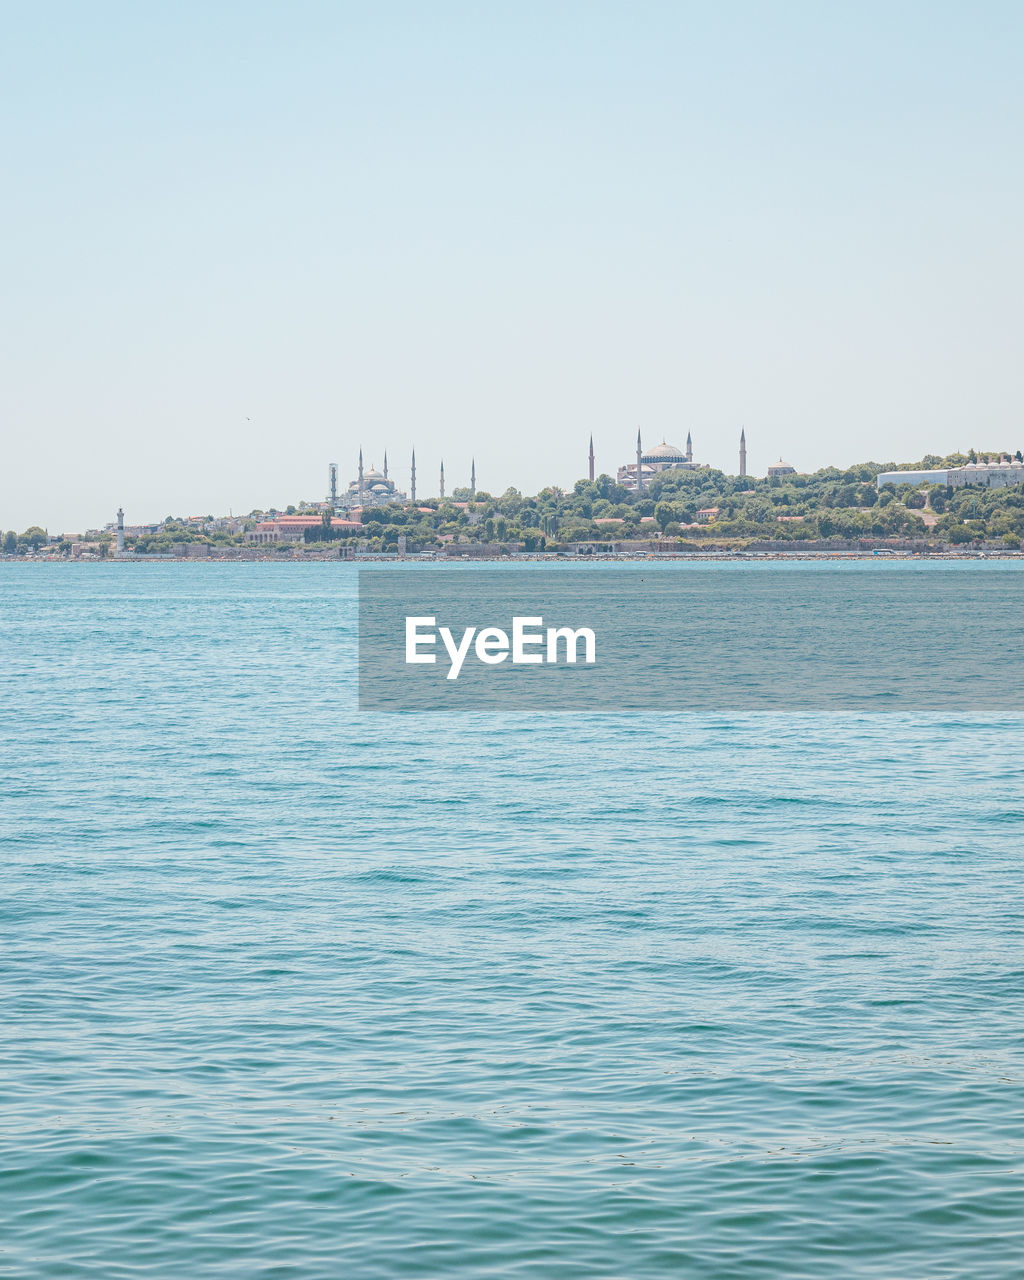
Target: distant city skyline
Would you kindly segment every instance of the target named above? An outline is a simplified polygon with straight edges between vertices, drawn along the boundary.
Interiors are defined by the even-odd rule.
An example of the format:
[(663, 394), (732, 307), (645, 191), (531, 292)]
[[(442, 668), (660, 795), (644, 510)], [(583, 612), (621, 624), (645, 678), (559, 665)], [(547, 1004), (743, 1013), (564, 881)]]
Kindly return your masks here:
[[(363, 505), (370, 507), (389, 502), (403, 504), (452, 500), (457, 490), (461, 498), (483, 493), (498, 499), (510, 486), (499, 482), (491, 487), (477, 483), (475, 456), (469, 459), (469, 477), (452, 476), (451, 463), (446, 475), (444, 459), (438, 459), (438, 480), (425, 488), (416, 479), (415, 450), (405, 468), (388, 463), (388, 449), (382, 449), (383, 471), (378, 470), (369, 451), (362, 466), (360, 449), (352, 479), (345, 483), (345, 463), (331, 462), (322, 466), (325, 492), (317, 492), (316, 483), (307, 483), (301, 493), (278, 496), (273, 501), (229, 507), (216, 503), (206, 508), (171, 507), (161, 515), (136, 509), (133, 514), (134, 527), (150, 527), (167, 517), (190, 519), (208, 515), (219, 521), (226, 517), (237, 521), (255, 511), (284, 511), (290, 506), (326, 507), (332, 503), (339, 512)], [(590, 479), (589, 464), (593, 463), (593, 480), (605, 475), (628, 492), (636, 491), (637, 465), (642, 455), (643, 488), (647, 488), (654, 476), (664, 469), (680, 466), (688, 470), (712, 469), (728, 476), (758, 479), (810, 473), (813, 469), (797, 468), (780, 456), (769, 462), (761, 473), (751, 472), (747, 465), (746, 430), (741, 428), (735, 465), (719, 467), (693, 459), (692, 433), (687, 433), (685, 452), (663, 441), (634, 450), (633, 459), (610, 470), (597, 464), (592, 437), (584, 471), (571, 484), (543, 483), (533, 490), (513, 486), (529, 497), (551, 486), (570, 493), (577, 481)], [(114, 522), (104, 518), (104, 513), (91, 512), (87, 519), (73, 526), (78, 533), (87, 528), (114, 528)], [(1014, 450), (1001, 448), (979, 452), (979, 462), (1013, 460)], [(824, 462), (823, 467), (849, 468), (869, 459)], [(72, 522), (59, 520), (48, 527), (51, 534), (73, 529)], [(933, 470), (885, 473), (911, 476), (939, 474)], [(961, 451), (950, 450), (943, 454), (927, 449), (921, 456), (947, 456)], [(0, 532), (13, 525), (0, 519)], [(903, 466), (912, 459), (892, 459)], [(404, 490), (402, 476), (408, 472), (409, 479)], [(117, 516), (123, 521), (124, 511), (119, 509)], [(37, 518), (26, 523), (40, 525)], [(637, 430), (638, 444), (643, 431)]]
[(648, 441), (699, 439), (701, 460), (731, 473), (744, 427), (751, 475), (782, 458), (799, 469), (1019, 447), (1023, 179), (1014, 161), (1024, 90), (1017, 68), (1024, 9), (1005, 0), (939, 7), (924, 0), (839, 6), (733, 0), (724, 7), (665, 0), (476, 8), (446, 0), (427, 7), (400, 0), (369, 7), (305, 0), (290, 6), (205, 5), (89, 7), (57, 0), (7, 14), (1, 97), (8, 121), (3, 208), (5, 320), (0, 371), (0, 527), (85, 526), (123, 507), (139, 519), (323, 499), (325, 462), (338, 461), (346, 485), (359, 447), (401, 460), (401, 489), (415, 447), (423, 497), (435, 486), (443, 457), (450, 489), (467, 484), (473, 458), (482, 489), (568, 487), (588, 474), (587, 442), (592, 432), (598, 473), (616, 474), (639, 423)]

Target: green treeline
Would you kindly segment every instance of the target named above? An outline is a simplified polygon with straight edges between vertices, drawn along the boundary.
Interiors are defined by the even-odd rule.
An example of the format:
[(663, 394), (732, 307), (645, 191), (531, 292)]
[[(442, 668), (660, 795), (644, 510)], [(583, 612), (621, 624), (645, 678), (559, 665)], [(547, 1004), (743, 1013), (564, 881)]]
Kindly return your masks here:
[[(641, 494), (628, 492), (607, 475), (577, 482), (571, 492), (549, 487), (530, 497), (511, 487), (499, 496), (457, 488), (444, 503), (435, 499), (366, 509), (361, 534), (330, 528), (327, 515), (305, 535), (306, 543), (322, 542), (395, 551), (403, 535), (409, 552), (438, 548), (447, 542), (496, 544), (529, 551), (553, 550), (578, 542), (614, 542), (657, 538), (680, 544), (742, 546), (751, 542), (925, 538), (940, 543), (998, 542), (1018, 547), (1024, 537), (1024, 486), (997, 488), (904, 484), (875, 489), (878, 472), (896, 470), (896, 464), (866, 463), (846, 469), (826, 468), (812, 474), (767, 478), (729, 476), (710, 467), (692, 471), (671, 469), (653, 475)], [(168, 552), (181, 543), (203, 543), (213, 548), (241, 545), (246, 530), (277, 513), (255, 511), (229, 532), (210, 516), (203, 526), (169, 517), (151, 533), (126, 537), (126, 546), (141, 553)], [(3, 534), (3, 553), (17, 556), (47, 544), (47, 532), (35, 525), (20, 534)], [(898, 469), (932, 469), (960, 465), (976, 455), (931, 456)], [(96, 538), (98, 553), (108, 555), (113, 537), (105, 532)], [(265, 549), (290, 552), (289, 544), (270, 545)], [(59, 552), (70, 553), (70, 544), (59, 543)]]
[[(1012, 546), (1024, 535), (1024, 486), (992, 490), (976, 487), (953, 490), (938, 486), (902, 485), (875, 490), (875, 476), (893, 465), (869, 463), (843, 470), (828, 468), (812, 474), (769, 479), (730, 476), (713, 469), (656, 473), (642, 494), (629, 493), (608, 476), (577, 482), (571, 493), (549, 488), (530, 498), (512, 487), (499, 496), (479, 492), (471, 503), (468, 490), (456, 490), (449, 502), (420, 502), (422, 510), (396, 505), (370, 509), (363, 514), (364, 539), (333, 533), (330, 539), (353, 544), (368, 538), (371, 547), (393, 551), (404, 533), (408, 551), (431, 548), (441, 540), (516, 544), (528, 550), (550, 549), (570, 543), (633, 540), (655, 537), (699, 544), (712, 542), (736, 545), (759, 540), (856, 540), (870, 538), (922, 538), (955, 543), (997, 538)], [(926, 459), (923, 466), (943, 466), (944, 459)], [(310, 541), (324, 536), (317, 529)]]

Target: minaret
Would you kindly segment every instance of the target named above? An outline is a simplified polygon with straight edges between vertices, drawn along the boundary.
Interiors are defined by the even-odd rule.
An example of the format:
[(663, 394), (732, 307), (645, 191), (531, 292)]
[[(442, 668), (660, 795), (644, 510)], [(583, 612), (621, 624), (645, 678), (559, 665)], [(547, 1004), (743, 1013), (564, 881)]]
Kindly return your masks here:
[(337, 463), (329, 463), (329, 500), (332, 511), (337, 505)]
[(413, 448), (411, 463), (411, 481), (410, 490), (411, 504), (415, 506), (416, 500), (416, 474), (415, 451)]
[(116, 552), (120, 557), (124, 552), (124, 513), (122, 508), (118, 508), (117, 514)]
[(693, 460), (693, 450), (691, 434), (688, 431), (686, 446), (686, 461), (691, 464)]
[(476, 491), (475, 464), (475, 456), (471, 461), (470, 500), (475, 499)]
[(359, 451), (358, 476), (358, 503), (361, 510), (364, 502), (363, 457), (361, 447)]
[(638, 494), (642, 489), (643, 485), (642, 478), (642, 463), (641, 461), (642, 455), (641, 434), (638, 426), (636, 454), (636, 487)]
[(388, 479), (388, 467), (387, 454), (386, 449), (384, 453), (383, 466), (383, 474), (385, 481)]
[(739, 475), (744, 478), (747, 474), (746, 443), (745, 440), (745, 430), (741, 428), (741, 432), (739, 450)]
[(443, 458), (440, 465), (440, 500), (443, 501), (445, 496), (444, 463), (443, 465)]
[(591, 433), (590, 439), (589, 452), (589, 478), (590, 482), (594, 482), (595, 476), (595, 458), (594, 453), (593, 438)]

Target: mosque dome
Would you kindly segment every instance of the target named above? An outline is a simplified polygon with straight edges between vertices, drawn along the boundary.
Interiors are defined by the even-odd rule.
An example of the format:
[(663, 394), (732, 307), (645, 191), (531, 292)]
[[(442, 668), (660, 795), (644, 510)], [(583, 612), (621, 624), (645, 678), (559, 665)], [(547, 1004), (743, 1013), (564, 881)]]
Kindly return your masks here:
[(643, 451), (642, 460), (647, 462), (659, 463), (686, 462), (686, 453), (675, 446), (667, 444), (664, 440), (659, 444)]

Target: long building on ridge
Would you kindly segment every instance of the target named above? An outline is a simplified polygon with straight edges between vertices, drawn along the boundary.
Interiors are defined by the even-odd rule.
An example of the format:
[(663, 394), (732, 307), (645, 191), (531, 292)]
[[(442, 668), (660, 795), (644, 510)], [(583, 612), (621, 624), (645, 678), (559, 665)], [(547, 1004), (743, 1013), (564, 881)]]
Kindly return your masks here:
[(913, 484), (918, 485), (936, 484), (953, 488), (975, 485), (1000, 488), (1024, 484), (1024, 462), (1003, 455), (998, 462), (970, 462), (960, 466), (945, 468), (888, 471), (879, 473), (876, 479), (876, 486), (879, 490), (885, 485)]

